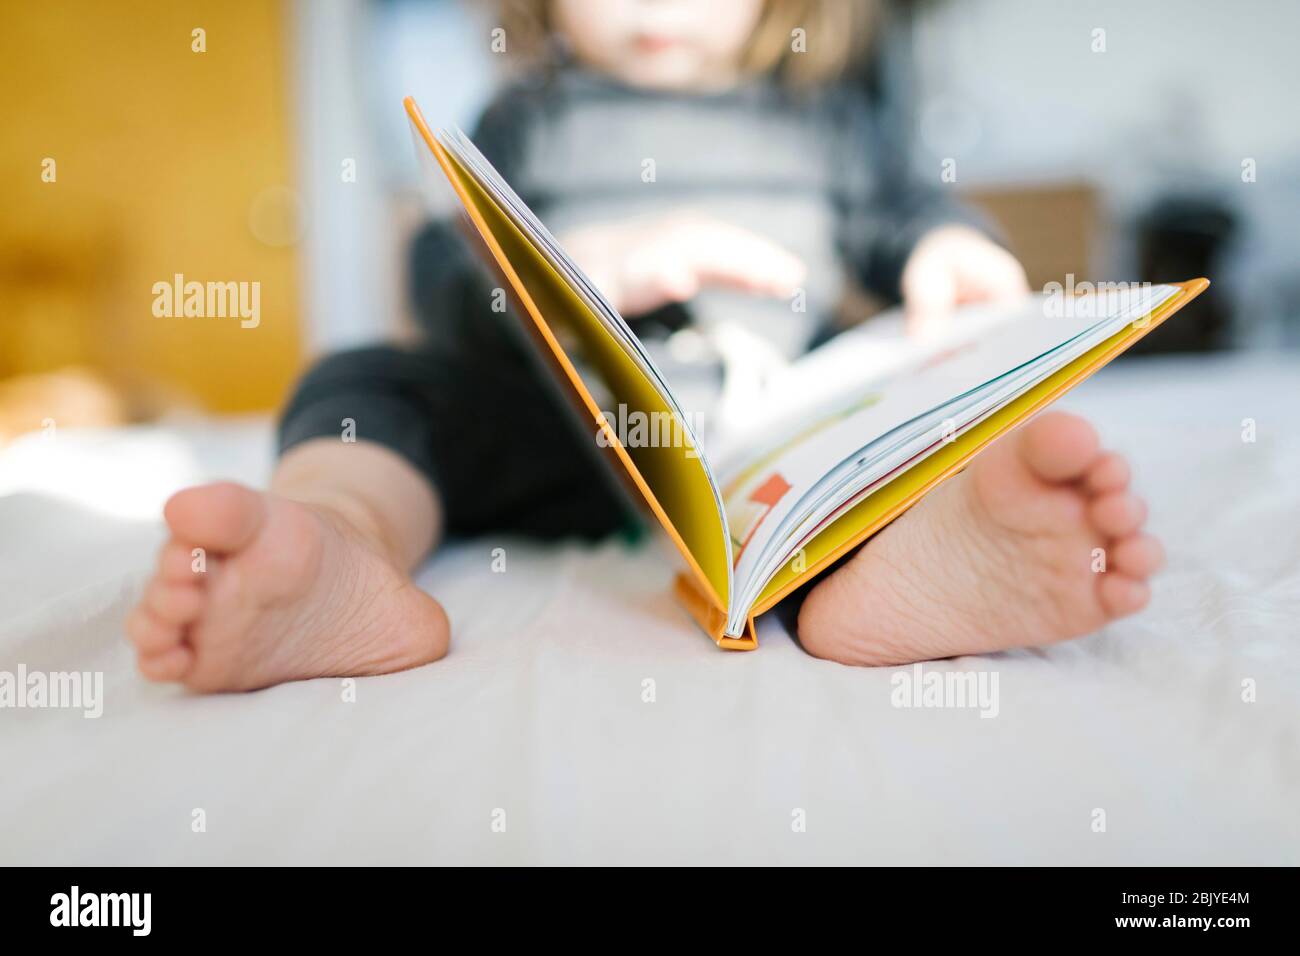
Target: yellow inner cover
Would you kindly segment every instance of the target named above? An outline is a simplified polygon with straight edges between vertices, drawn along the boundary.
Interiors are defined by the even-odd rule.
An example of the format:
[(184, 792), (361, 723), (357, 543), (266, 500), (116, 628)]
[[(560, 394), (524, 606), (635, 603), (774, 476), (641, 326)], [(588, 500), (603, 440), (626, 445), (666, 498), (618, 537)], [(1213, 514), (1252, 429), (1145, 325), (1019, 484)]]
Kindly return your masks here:
[(605, 432), (607, 446), (611, 448), (697, 577), (719, 607), (726, 608), (729, 598), (729, 573), (723, 520), (704, 466), (685, 433), (682, 447), (655, 443), (626, 449), (601, 411), (616, 413), (617, 409), (600, 410), (554, 333), (578, 341), (583, 358), (595, 368), (615, 401), (659, 420), (680, 420), (648, 378), (591, 309), (461, 164), (437, 142), (410, 100), (407, 111), (461, 199), (471, 219), (535, 325), (535, 330), (593, 418), (593, 423)]

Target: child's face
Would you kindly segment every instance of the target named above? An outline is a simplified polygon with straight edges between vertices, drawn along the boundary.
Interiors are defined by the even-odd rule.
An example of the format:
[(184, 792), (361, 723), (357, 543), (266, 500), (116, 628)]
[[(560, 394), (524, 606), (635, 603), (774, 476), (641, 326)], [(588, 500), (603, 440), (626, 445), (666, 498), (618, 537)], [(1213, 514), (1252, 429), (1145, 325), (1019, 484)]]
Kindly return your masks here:
[(553, 25), (568, 41), (579, 62), (630, 85), (660, 89), (703, 90), (724, 87), (737, 80), (743, 50), (762, 12), (763, 0), (554, 0), (552, 7)]

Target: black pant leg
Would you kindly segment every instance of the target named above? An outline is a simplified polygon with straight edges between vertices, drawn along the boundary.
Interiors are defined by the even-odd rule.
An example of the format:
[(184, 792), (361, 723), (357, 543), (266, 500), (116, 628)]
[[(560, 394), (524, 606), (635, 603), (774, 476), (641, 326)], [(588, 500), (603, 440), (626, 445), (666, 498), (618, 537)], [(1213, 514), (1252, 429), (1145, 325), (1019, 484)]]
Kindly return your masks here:
[(341, 438), (347, 419), (353, 423), (356, 440), (375, 441), (399, 453), (430, 480), (442, 499), (448, 534), (518, 533), (547, 538), (570, 536), (599, 537), (628, 526), (636, 516), (600, 460), (592, 438), (575, 425), (564, 399), (528, 355), (513, 349), (491, 349), (488, 356), (444, 348), (378, 346), (340, 353), (324, 359), (303, 378), (284, 411), (278, 436), (281, 452), (313, 437)]

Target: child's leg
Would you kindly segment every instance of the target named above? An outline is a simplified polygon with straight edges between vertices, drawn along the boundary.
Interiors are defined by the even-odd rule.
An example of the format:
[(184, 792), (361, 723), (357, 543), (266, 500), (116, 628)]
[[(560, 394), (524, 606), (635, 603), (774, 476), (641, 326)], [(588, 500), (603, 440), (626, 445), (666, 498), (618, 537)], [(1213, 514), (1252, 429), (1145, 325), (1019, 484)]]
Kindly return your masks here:
[(854, 557), (810, 592), (798, 616), (798, 635), (803, 646), (813, 655), (852, 664), (888, 665), (1046, 644), (1094, 632), (1112, 619), (1139, 611), (1150, 599), (1147, 578), (1160, 568), (1162, 553), (1158, 540), (1141, 532), (1146, 506), (1128, 490), (1129, 468), (1121, 456), (1101, 452), (1095, 430), (1081, 418), (1052, 411), (1009, 434), (871, 540)]
[[(146, 678), (180, 682), (196, 690), (244, 690), (309, 677), (377, 674), (416, 666), (442, 657), (448, 646), (448, 620), (437, 602), (412, 584), (406, 571), (435, 545), (445, 526), (453, 532), (606, 533), (623, 518), (622, 505), (604, 484), (591, 455), (535, 372), (502, 354), (476, 364), (430, 351), (368, 350), (328, 359), (309, 375), (286, 413), (283, 440), (287, 447), (267, 493), (228, 483), (189, 488), (170, 499), (163, 514), (173, 535), (160, 554), (159, 567), (126, 626)], [(358, 441), (341, 441), (343, 419), (351, 419)]]

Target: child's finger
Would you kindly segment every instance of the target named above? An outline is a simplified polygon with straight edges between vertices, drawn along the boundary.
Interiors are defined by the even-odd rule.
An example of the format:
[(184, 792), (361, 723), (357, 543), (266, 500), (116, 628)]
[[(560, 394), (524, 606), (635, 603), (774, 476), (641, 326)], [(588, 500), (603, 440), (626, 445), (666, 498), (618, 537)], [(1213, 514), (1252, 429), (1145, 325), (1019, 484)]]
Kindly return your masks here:
[(806, 275), (806, 267), (799, 258), (770, 240), (744, 229), (718, 224), (708, 224), (694, 228), (685, 247), (690, 262), (701, 282), (728, 286), (745, 291), (776, 296), (792, 295)]
[(628, 314), (635, 315), (651, 311), (669, 303), (687, 301), (698, 292), (699, 280), (693, 269), (683, 256), (668, 248), (652, 247), (640, 251), (627, 261), (621, 286), (621, 301), (617, 307)]
[(935, 260), (931, 263), (917, 262), (905, 270), (901, 286), (906, 324), (909, 334), (918, 335), (931, 334), (941, 328), (950, 316), (958, 301), (957, 276), (948, 264), (940, 260)]
[(980, 301), (1011, 302), (1020, 299), (1030, 291), (1025, 271), (1016, 258), (1002, 248), (989, 243), (979, 254), (958, 259), (960, 300), (973, 302)]

